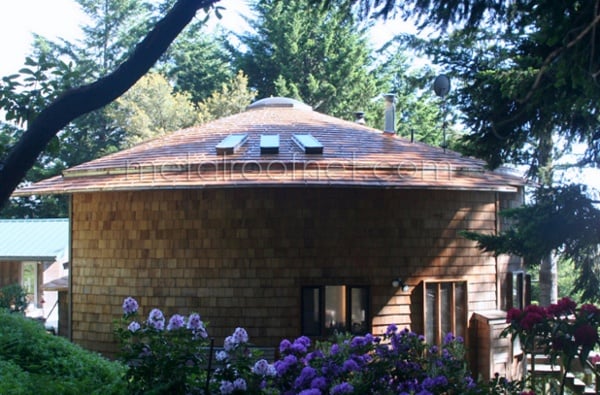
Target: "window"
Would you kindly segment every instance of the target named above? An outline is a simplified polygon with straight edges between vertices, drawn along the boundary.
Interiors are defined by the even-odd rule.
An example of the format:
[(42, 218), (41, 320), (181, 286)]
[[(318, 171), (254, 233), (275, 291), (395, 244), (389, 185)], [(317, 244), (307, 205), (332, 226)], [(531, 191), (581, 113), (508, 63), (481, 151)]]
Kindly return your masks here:
[(328, 336), (338, 332), (349, 332), (353, 334), (363, 334), (369, 331), (368, 292), (368, 287), (342, 286), (315, 286), (302, 288), (302, 334), (310, 336)]
[(27, 295), (28, 302), (32, 303), (37, 307), (39, 302), (38, 297), (38, 266), (36, 262), (31, 262), (27, 261), (22, 263), (21, 284)]
[(513, 308), (524, 309), (527, 305), (531, 304), (531, 276), (522, 271), (515, 271), (508, 273), (508, 283), (509, 295), (506, 308), (508, 309)]
[(425, 337), (428, 342), (434, 344), (441, 344), (445, 335), (451, 333), (457, 336), (465, 337), (467, 324), (467, 285), (466, 281), (448, 281), (446, 282), (426, 282), (424, 288), (425, 292), (424, 299), (424, 317)]

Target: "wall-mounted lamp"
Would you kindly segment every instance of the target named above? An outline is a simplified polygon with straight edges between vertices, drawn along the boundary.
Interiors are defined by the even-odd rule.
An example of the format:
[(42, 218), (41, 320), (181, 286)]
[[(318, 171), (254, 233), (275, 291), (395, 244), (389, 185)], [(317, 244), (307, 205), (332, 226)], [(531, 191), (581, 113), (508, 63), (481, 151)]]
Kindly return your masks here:
[(392, 286), (395, 288), (402, 288), (400, 289), (404, 292), (406, 292), (409, 290), (409, 286), (400, 278), (399, 278), (392, 280)]

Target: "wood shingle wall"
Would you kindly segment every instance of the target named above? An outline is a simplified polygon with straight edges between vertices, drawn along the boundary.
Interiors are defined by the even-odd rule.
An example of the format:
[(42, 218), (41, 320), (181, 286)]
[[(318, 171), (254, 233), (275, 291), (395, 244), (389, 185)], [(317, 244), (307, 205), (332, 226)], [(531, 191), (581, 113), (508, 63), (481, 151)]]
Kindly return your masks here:
[(22, 262), (18, 261), (0, 261), (0, 287), (15, 284), (20, 284), (21, 280), (21, 272)]
[[(125, 297), (132, 296), (139, 300), (144, 317), (153, 307), (161, 308), (166, 314), (198, 312), (209, 325), (209, 335), (216, 337), (218, 344), (238, 326), (246, 327), (254, 344), (273, 348), (283, 338), (300, 335), (300, 287), (304, 285), (366, 285), (370, 287), (373, 331), (380, 334), (391, 323), (409, 327), (419, 321), (419, 287), (425, 279), (468, 279), (469, 311), (497, 309), (496, 260), (459, 235), (464, 229), (494, 232), (496, 228), (497, 194), (493, 192), (388, 190), (380, 189), (271, 188), (231, 189), (171, 190), (74, 194), (72, 201), (72, 339), (87, 348), (109, 354), (115, 351), (112, 322), (122, 314), (121, 305)], [(407, 293), (391, 286), (391, 280), (402, 277), (411, 286)]]

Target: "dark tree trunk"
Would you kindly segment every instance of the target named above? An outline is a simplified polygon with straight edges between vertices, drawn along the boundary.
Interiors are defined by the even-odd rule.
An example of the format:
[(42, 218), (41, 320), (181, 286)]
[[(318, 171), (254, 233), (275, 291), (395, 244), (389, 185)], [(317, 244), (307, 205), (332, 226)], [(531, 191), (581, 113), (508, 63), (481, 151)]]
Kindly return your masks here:
[(191, 20), (199, 9), (209, 7), (220, 0), (178, 0), (165, 17), (158, 22), (154, 28), (136, 47), (132, 55), (113, 72), (91, 84), (68, 90), (60, 96), (39, 114), (30, 124), (20, 140), (12, 149), (5, 162), (0, 165), (0, 209), (4, 206), (12, 193), (52, 138), (71, 121), (84, 114), (107, 105), (125, 92), (143, 76), (166, 50), (176, 37)]
[[(558, 273), (556, 257), (550, 252), (540, 263), (539, 280), (540, 292), (539, 303), (543, 306), (548, 306), (557, 301), (558, 289)], [(550, 129), (540, 138), (538, 150), (539, 163), (538, 176), (540, 183), (544, 186), (551, 186), (553, 182), (553, 173), (552, 169), (553, 163), (552, 155), (553, 147), (552, 133)]]

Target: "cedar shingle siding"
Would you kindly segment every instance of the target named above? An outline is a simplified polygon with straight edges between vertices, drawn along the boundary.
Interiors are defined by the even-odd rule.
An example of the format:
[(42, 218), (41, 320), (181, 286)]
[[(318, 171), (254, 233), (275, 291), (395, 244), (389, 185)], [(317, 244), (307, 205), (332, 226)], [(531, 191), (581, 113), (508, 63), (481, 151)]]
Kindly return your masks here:
[[(421, 285), (423, 279), (467, 279), (468, 285), (469, 313), (496, 308), (496, 260), (459, 235), (463, 229), (493, 232), (496, 226), (496, 201), (498, 194), (494, 192), (340, 188), (244, 188), (240, 189), (172, 190), (73, 194), (72, 289), (73, 296), (72, 339), (87, 348), (110, 354), (116, 351), (111, 322), (122, 314), (121, 303), (125, 296), (137, 297), (145, 316), (154, 306), (163, 309), (166, 314), (199, 312), (209, 324), (209, 333), (220, 341), (237, 326), (245, 326), (255, 344), (268, 347), (276, 346), (282, 338), (300, 336), (300, 290), (303, 285), (343, 284), (369, 286), (373, 332), (380, 333), (391, 323), (421, 329)], [(408, 294), (391, 286), (391, 280), (400, 276), (411, 286)]]

